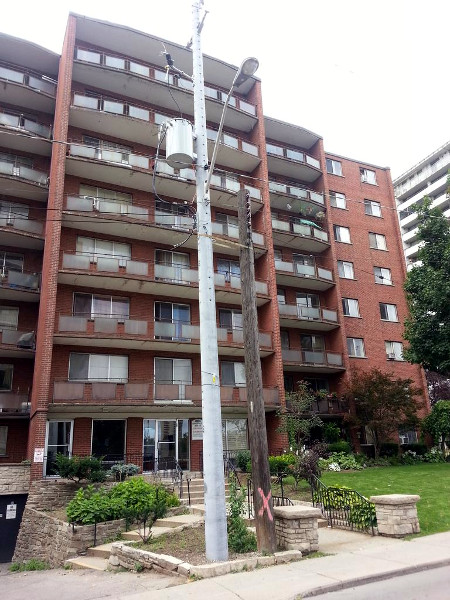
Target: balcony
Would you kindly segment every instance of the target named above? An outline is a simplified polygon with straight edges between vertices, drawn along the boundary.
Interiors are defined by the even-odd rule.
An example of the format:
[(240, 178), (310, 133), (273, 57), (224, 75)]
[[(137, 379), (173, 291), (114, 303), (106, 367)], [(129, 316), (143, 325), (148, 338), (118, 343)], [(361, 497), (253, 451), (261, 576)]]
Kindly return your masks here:
[(335, 285), (332, 272), (329, 270), (319, 266), (317, 264), (309, 265), (293, 262), (289, 262), (275, 259), (275, 267), (277, 284), (297, 288), (323, 291), (328, 289)]
[(39, 302), (40, 294), (40, 274), (22, 271), (9, 270), (0, 272), (0, 299), (5, 300)]
[[(124, 383), (106, 382), (91, 382), (55, 381), (53, 388), (53, 404), (81, 405), (92, 404), (103, 404), (135, 406), (164, 405), (170, 406), (185, 405), (201, 408), (201, 386), (181, 382), (167, 383), (155, 383), (141, 380)], [(243, 412), (247, 412), (247, 392), (245, 388), (235, 388), (231, 386), (221, 386), (220, 391), (222, 406), (231, 406), (237, 409), (241, 408)], [(266, 407), (275, 407), (279, 405), (279, 396), (277, 388), (269, 387), (263, 387), (264, 403)]]
[(41, 74), (27, 70), (20, 66), (10, 65), (6, 63), (0, 63), (0, 81), (2, 81), (2, 102), (14, 106), (18, 106), (41, 112), (50, 113), (54, 112), (56, 92), (56, 82)]
[(322, 193), (317, 192), (299, 187), (294, 184), (287, 184), (273, 181), (269, 181), (270, 200), (271, 208), (275, 210), (288, 211), (292, 211), (297, 216), (302, 216), (308, 218), (316, 218), (325, 213), (325, 201)]
[(322, 373), (332, 373), (344, 371), (342, 354), (325, 351), (293, 350), (284, 348), (282, 350), (283, 370), (288, 371)]
[[(109, 289), (124, 292), (140, 293), (170, 297), (198, 299), (198, 271), (182, 265), (168, 265), (158, 264), (148, 261), (139, 261), (123, 258), (113, 258), (64, 252), (62, 256), (59, 275), (59, 282), (63, 284)], [(216, 301), (226, 303), (241, 304), (241, 282), (240, 277), (215, 272)], [(267, 283), (262, 281), (256, 281), (257, 304), (261, 305), (269, 301)]]
[(266, 147), (269, 174), (270, 173), (311, 183), (317, 180), (321, 175), (320, 161), (303, 151), (272, 144), (267, 142)]
[[(101, 96), (95, 97), (75, 92), (72, 101), (70, 121), (70, 125), (89, 131), (148, 146), (158, 147), (158, 134), (160, 126), (163, 122), (173, 119), (173, 115), (150, 109), (146, 106), (128, 103), (124, 101)], [(259, 152), (257, 146), (228, 133), (223, 133), (219, 147), (217, 159), (217, 164), (230, 168), (245, 171), (252, 171), (260, 164)], [(209, 155), (211, 156), (217, 135), (215, 130), (207, 129)], [(165, 150), (165, 140), (161, 147)]]
[[(66, 344), (78, 346), (93, 346), (108, 348), (119, 348), (143, 350), (152, 350), (172, 352), (200, 353), (200, 324), (181, 322), (167, 322), (150, 320), (122, 319), (106, 317), (89, 317), (66, 315), (59, 315), (56, 324), (54, 339), (54, 344)], [(227, 356), (244, 356), (243, 343), (243, 329), (234, 329), (230, 331), (219, 327), (217, 331), (219, 354)], [(272, 337), (270, 332), (259, 332), (261, 356), (268, 356), (272, 351)]]
[(339, 327), (337, 312), (338, 311), (320, 307), (308, 307), (297, 304), (286, 304), (278, 303), (279, 309), (280, 325), (283, 327), (296, 328), (304, 330), (319, 331), (330, 331)]
[(14, 209), (3, 211), (0, 207), (0, 233), (2, 245), (8, 247), (16, 247), (37, 250), (42, 250), (44, 246), (44, 226), (43, 222), (33, 219), (29, 219), (26, 215), (14, 214)]
[[(166, 78), (166, 71), (144, 63), (131, 57), (125, 57), (84, 48), (78, 46), (75, 50), (75, 56), (73, 68), (73, 79), (87, 86), (110, 91), (114, 95), (121, 95), (126, 88), (127, 96), (143, 103), (150, 102), (154, 105), (173, 110), (174, 104), (173, 95), (183, 114), (192, 116), (194, 111), (193, 86), (190, 80), (182, 78), (174, 78), (170, 75), (168, 84)], [(236, 96), (232, 96), (225, 120), (225, 127), (250, 132), (257, 120), (256, 106)], [(221, 116), (226, 93), (207, 84), (205, 91), (207, 116), (209, 121), (219, 123)], [(167, 91), (169, 85), (171, 94)]]
[(18, 157), (11, 156), (11, 159), (0, 157), (0, 181), (2, 181), (2, 187), (8, 189), (8, 195), (12, 197), (17, 197), (35, 200), (43, 202), (47, 201), (48, 191), (48, 174), (21, 163)]
[[(213, 221), (212, 224), (212, 232), (215, 237), (217, 235), (234, 241), (239, 241), (239, 226), (229, 223), (224, 223)], [(259, 257), (266, 251), (265, 244), (265, 238), (264, 234), (252, 230), (252, 240), (254, 245), (253, 247), (255, 258)], [(230, 255), (239, 256), (239, 245), (230, 245), (226, 247), (225, 253)], [(217, 251), (224, 253), (223, 245), (213, 238), (213, 246), (215, 241), (217, 242)]]
[(0, 357), (14, 357), (33, 358), (35, 349), (35, 332), (26, 332), (9, 329), (3, 329), (0, 333)]
[[(344, 413), (348, 413), (348, 403), (341, 399), (335, 397), (331, 395), (327, 396), (329, 397), (321, 398), (312, 401), (311, 409), (313, 413), (323, 416), (336, 415), (343, 415)], [(289, 402), (287, 399), (286, 406), (289, 411)]]
[(0, 415), (2, 419), (9, 417), (29, 417), (30, 407), (29, 396), (29, 392), (25, 393), (21, 393), (20, 391), (12, 392), (0, 392)]
[[(4, 109), (0, 109), (0, 146), (19, 152), (29, 152), (35, 154), (46, 156), (51, 156), (51, 126), (37, 122), (21, 115)], [(15, 132), (21, 135), (11, 135)]]
[(318, 226), (314, 226), (308, 221), (302, 219), (277, 216), (277, 217), (272, 216), (273, 241), (275, 245), (313, 253), (319, 253), (329, 248), (328, 233)]

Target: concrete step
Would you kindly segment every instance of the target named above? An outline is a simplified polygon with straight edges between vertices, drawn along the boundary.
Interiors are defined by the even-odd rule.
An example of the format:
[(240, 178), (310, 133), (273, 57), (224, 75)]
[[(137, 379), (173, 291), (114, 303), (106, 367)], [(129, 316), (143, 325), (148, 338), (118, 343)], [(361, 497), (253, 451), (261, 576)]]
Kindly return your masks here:
[(170, 527), (174, 528), (186, 524), (191, 524), (199, 522), (202, 518), (198, 515), (190, 514), (181, 515), (159, 519), (154, 523), (153, 528), (166, 527)]
[(191, 514), (197, 515), (204, 516), (206, 511), (205, 510), (204, 504), (191, 504), (190, 508)]
[(66, 560), (65, 564), (71, 565), (72, 569), (89, 569), (99, 571), (106, 571), (108, 567), (108, 560), (97, 556), (79, 556), (74, 558)]
[(93, 547), (91, 547), (87, 549), (87, 556), (94, 556), (102, 558), (108, 559), (110, 555), (112, 546), (112, 543), (107, 543), (109, 544), (104, 544)]

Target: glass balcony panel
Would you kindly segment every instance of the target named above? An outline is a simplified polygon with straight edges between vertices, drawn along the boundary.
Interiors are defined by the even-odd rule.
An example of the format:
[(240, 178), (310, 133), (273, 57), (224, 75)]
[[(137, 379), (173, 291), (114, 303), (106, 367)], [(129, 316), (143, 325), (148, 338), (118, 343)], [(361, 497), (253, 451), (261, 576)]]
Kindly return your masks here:
[(223, 187), (222, 182), (222, 177), (216, 174), (213, 174), (211, 177), (211, 185), (218, 187)]
[(172, 338), (176, 337), (176, 328), (175, 323), (163, 322), (159, 321), (155, 321), (154, 326), (154, 333), (155, 337)]
[(194, 171), (190, 168), (186, 168), (184, 169), (180, 169), (180, 177), (181, 177), (188, 180), (195, 180), (195, 175)]
[(9, 286), (16, 286), (24, 288), (31, 290), (39, 290), (40, 279), (38, 274), (30, 273), (25, 273), (18, 271), (8, 270), (8, 282)]
[(282, 357), (284, 361), (289, 362), (302, 362), (301, 359), (301, 355), (300, 351), (296, 350), (292, 350), (284, 348), (283, 350), (282, 348)]
[(233, 329), (232, 334), (232, 340), (234, 343), (243, 344), (244, 338), (243, 330), (241, 329)]
[(193, 82), (185, 79), (179, 78), (178, 81), (178, 87), (189, 90), (193, 90)]
[(240, 276), (235, 276), (231, 275), (230, 280), (230, 286), (235, 289), (241, 289), (241, 280)]
[(232, 402), (233, 398), (233, 387), (231, 386), (221, 386), (220, 391), (220, 398), (222, 403), (227, 403)]
[(273, 405), (279, 404), (279, 398), (278, 389), (274, 388), (263, 388), (263, 393), (264, 403), (268, 404)]
[(247, 389), (243, 387), (239, 389), (239, 401), (242, 402), (246, 402), (247, 400)]
[(266, 150), (268, 154), (274, 155), (282, 157), (284, 156), (284, 148), (271, 144), (266, 144)]
[(147, 77), (151, 76), (150, 75), (150, 71), (149, 67), (132, 61), (130, 61), (129, 64), (129, 70), (133, 73), (134, 73)]
[(327, 360), (330, 365), (342, 366), (342, 355), (337, 353), (332, 353), (328, 352), (327, 355)]
[(170, 120), (171, 120), (171, 117), (170, 116), (158, 113), (155, 113), (154, 116), (154, 123), (158, 125)]
[(297, 275), (308, 277), (314, 277), (315, 275), (315, 267), (312, 265), (305, 265), (297, 263), (295, 263), (295, 271)]
[(285, 316), (290, 316), (295, 317), (299, 316), (299, 313), (298, 308), (301, 308), (294, 305), (283, 304), (279, 303), (279, 311), (280, 315)]
[(313, 231), (314, 237), (325, 242), (328, 242), (328, 236), (327, 232), (314, 228), (313, 227)]
[(238, 149), (239, 143), (238, 144), (238, 139), (234, 137), (227, 134), (223, 134), (223, 144), (233, 148)]
[(332, 281), (333, 279), (333, 277), (332, 272), (326, 269), (319, 267), (318, 270), (318, 277)]
[(23, 84), (24, 82), (24, 74), (21, 72), (17, 71), (1, 66), (0, 67), (0, 78), (3, 79), (17, 83)]
[(240, 185), (239, 181), (236, 180), (229, 177), (226, 177), (226, 181), (225, 186), (226, 184), (226, 189), (238, 192), (240, 189)]
[(20, 121), (19, 116), (13, 115), (6, 113), (0, 112), (0, 124), (10, 127), (13, 127), (18, 128), (20, 125)]
[(310, 191), (310, 195), (311, 199), (312, 200), (318, 203), (323, 204), (324, 204), (324, 201), (323, 194), (321, 194), (316, 192)]
[(242, 141), (242, 149), (245, 153), (246, 152), (255, 156), (258, 156), (258, 147), (245, 141)]
[(77, 59), (80, 60), (97, 64), (101, 64), (101, 54), (99, 53), (77, 48)]
[(256, 115), (256, 107), (248, 103), (241, 100), (239, 100), (239, 108), (243, 111), (248, 113), (252, 115)]
[[(149, 216), (149, 210), (146, 208), (138, 206), (134, 206), (129, 204), (127, 206), (127, 212), (129, 216), (138, 219), (142, 220), (147, 221)], [(123, 206), (125, 205), (120, 205)]]
[(200, 402), (202, 398), (202, 387), (197, 385), (198, 386), (192, 385), (185, 385), (185, 397), (191, 401), (195, 401)]
[(63, 268), (82, 270), (89, 270), (90, 266), (90, 257), (87, 255), (80, 255), (70, 254), (64, 253), (63, 258)]
[(49, 126), (29, 120), (30, 119), (24, 119), (24, 129), (30, 132), (43, 137), (47, 139), (50, 137), (50, 133), (51, 131)]
[(225, 286), (225, 275), (221, 273), (215, 273), (214, 276), (214, 281), (216, 286)]
[(54, 400), (82, 400), (84, 396), (84, 383), (64, 382), (55, 382), (54, 385), (53, 396)]
[(94, 322), (94, 333), (106, 333), (113, 334), (117, 333), (118, 327), (118, 320), (106, 317), (95, 317)]
[(228, 330), (225, 328), (217, 328), (217, 336), (218, 342), (227, 342)]
[[(188, 340), (191, 339), (196, 340), (200, 340), (200, 328), (198, 325), (194, 325), (182, 323), (181, 326), (181, 338)], [(179, 324), (177, 324), (177, 331), (179, 328)], [(179, 334), (177, 333), (177, 337)]]
[(211, 141), (215, 141), (217, 138), (217, 133), (215, 130), (207, 129), (207, 139)]
[(259, 345), (265, 347), (272, 347), (272, 337), (270, 333), (259, 332)]
[(180, 388), (182, 388), (181, 392), (182, 392), (181, 396), (185, 397), (184, 396), (185, 389), (185, 385), (181, 384), (162, 384), (156, 383), (154, 387), (154, 396), (155, 400), (176, 400), (180, 399), (180, 392)]
[(294, 268), (293, 263), (286, 262), (281, 260), (275, 259), (275, 266), (276, 270), (278, 270), (292, 273), (294, 272)]
[(124, 103), (112, 101), (110, 100), (104, 100), (103, 103), (103, 110), (110, 113), (117, 114), (124, 114)]
[(303, 224), (293, 223), (293, 232), (300, 235), (307, 236), (311, 236), (312, 232), (311, 227)]
[(125, 328), (125, 333), (132, 335), (147, 335), (148, 331), (148, 325), (147, 321), (143, 320), (137, 320), (127, 319), (124, 324)]
[(115, 258), (100, 257), (100, 255), (97, 259), (97, 271), (118, 272), (119, 270), (119, 260)]
[(115, 68), (123, 70), (125, 69), (125, 59), (120, 58), (115, 56), (105, 55), (105, 64), (106, 66)]
[[(112, 201), (98, 200), (97, 205), (99, 212), (111, 214), (122, 214), (123, 212), (127, 213), (127, 205), (125, 204), (123, 205), (117, 202)], [(124, 211), (122, 211), (122, 206), (124, 207)]]
[[(45, 173), (32, 169), (28, 167), (20, 166), (19, 168), (19, 172), (18, 176), (24, 179), (38, 183), (43, 185), (47, 185), (48, 175)], [(17, 172), (17, 167), (16, 170)]]
[(137, 275), (148, 276), (148, 263), (141, 261), (128, 260), (126, 263), (126, 270), (127, 274), (133, 275)]
[(286, 149), (286, 155), (288, 159), (297, 161), (302, 162), (304, 161), (304, 155), (302, 152), (296, 151), (290, 149)]
[(87, 212), (91, 212), (93, 209), (93, 199), (89, 198), (84, 198), (76, 196), (68, 196), (66, 204), (68, 210), (80, 211)]
[(303, 350), (302, 353), (303, 357), (303, 361), (306, 363), (321, 364), (325, 364), (325, 356), (324, 352), (313, 351), (309, 351)]
[(265, 240), (264, 239), (264, 235), (256, 232), (252, 232), (252, 239), (254, 244), (260, 245), (264, 245)]
[(221, 235), (225, 235), (226, 227), (226, 225), (222, 223), (212, 222), (212, 233), (214, 234)]
[(150, 121), (150, 111), (145, 109), (134, 106), (129, 106), (129, 115), (130, 117), (146, 121)]
[(73, 156), (77, 156), (86, 158), (95, 159), (96, 155), (96, 150), (94, 147), (84, 146), (76, 144), (70, 144), (70, 154)]
[(102, 148), (101, 155), (100, 159), (106, 161), (111, 162), (129, 164), (129, 155), (124, 153), (110, 150), (107, 150)]
[(124, 394), (126, 399), (145, 399), (145, 400), (149, 398), (149, 383), (126, 383), (124, 387)]
[(205, 96), (210, 97), (208, 98), (218, 99), (218, 90), (205, 86), (204, 89)]
[(315, 320), (319, 320), (320, 318), (320, 309), (318, 308), (310, 307), (298, 306), (298, 317), (302, 319)]
[(292, 186), (288, 188), (288, 193), (299, 198), (308, 198), (308, 191), (301, 188), (293, 187)]
[(322, 309), (322, 315), (324, 320), (332, 321), (337, 323), (337, 311), (326, 309)]
[(18, 341), (23, 334), (24, 332), (8, 329), (3, 329), (3, 330), (1, 334), (1, 341), (3, 344), (10, 345), (16, 345)]
[(133, 166), (134, 167), (136, 167), (149, 170), (150, 164), (149, 159), (148, 157), (131, 154), (129, 157), (129, 164)]
[(104, 382), (92, 382), (92, 396), (93, 400), (114, 400), (116, 396), (116, 383)]
[(13, 163), (0, 160), (0, 174), (9, 175), (13, 175), (14, 166)]
[(100, 99), (96, 98), (74, 93), (74, 105), (80, 107), (87, 108), (95, 110), (98, 110), (99, 106), (99, 100)]
[(269, 182), (269, 187), (270, 191), (272, 191), (276, 193), (287, 193), (287, 187), (286, 185), (275, 182)]
[(46, 81), (40, 78), (29, 75), (28, 80), (28, 85), (32, 88), (55, 96), (56, 89), (56, 85), (52, 82)]
[(258, 293), (266, 295), (268, 294), (268, 285), (266, 282), (256, 281), (255, 280), (255, 285), (256, 293)]
[(196, 270), (188, 269), (184, 268), (181, 273), (182, 279), (183, 281), (192, 283), (193, 282), (198, 282), (198, 271)]
[(306, 163), (316, 168), (320, 169), (320, 161), (306, 154)]
[(59, 316), (59, 331), (82, 332), (87, 332), (87, 318), (83, 317), (75, 316)]
[(250, 195), (250, 197), (255, 199), (260, 200), (261, 198), (261, 191), (259, 188), (251, 187), (253, 186), (244, 185), (244, 188), (249, 191)]
[(289, 232), (290, 230), (290, 223), (286, 221), (284, 221), (274, 218), (272, 218), (272, 225), (273, 229), (275, 229), (279, 231), (284, 231)]
[(36, 221), (31, 220), (24, 218), (19, 218), (15, 217), (13, 223), (13, 227), (18, 230), (30, 233), (39, 235), (43, 234), (43, 230), (44, 228), (43, 223)]

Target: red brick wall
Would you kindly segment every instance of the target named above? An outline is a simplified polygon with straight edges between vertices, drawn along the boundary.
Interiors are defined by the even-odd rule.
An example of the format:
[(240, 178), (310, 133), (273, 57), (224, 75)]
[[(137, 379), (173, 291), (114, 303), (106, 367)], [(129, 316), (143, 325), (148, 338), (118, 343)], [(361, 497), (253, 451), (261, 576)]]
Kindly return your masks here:
[(29, 421), (28, 419), (0, 419), (0, 426), (8, 426), (6, 453), (6, 456), (0, 456), (0, 463), (18, 463), (26, 459), (26, 449), (28, 433)]

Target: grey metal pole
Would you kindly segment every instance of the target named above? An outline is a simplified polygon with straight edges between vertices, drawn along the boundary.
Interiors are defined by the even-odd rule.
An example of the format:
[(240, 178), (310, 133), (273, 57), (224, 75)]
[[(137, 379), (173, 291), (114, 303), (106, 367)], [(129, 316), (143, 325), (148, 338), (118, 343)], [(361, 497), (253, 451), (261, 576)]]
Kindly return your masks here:
[(203, 61), (200, 38), (200, 9), (203, 2), (199, 0), (192, 5), (193, 41), (194, 126), (197, 159), (196, 180), (198, 243), (199, 304), (200, 320), (200, 340), (203, 430), (203, 457), (205, 500), (205, 535), (206, 555), (209, 560), (221, 561), (228, 559), (228, 549), (223, 456), (222, 431), (217, 334), (211, 215), (209, 190), (205, 190), (208, 177), (208, 165), (206, 119), (203, 70)]

